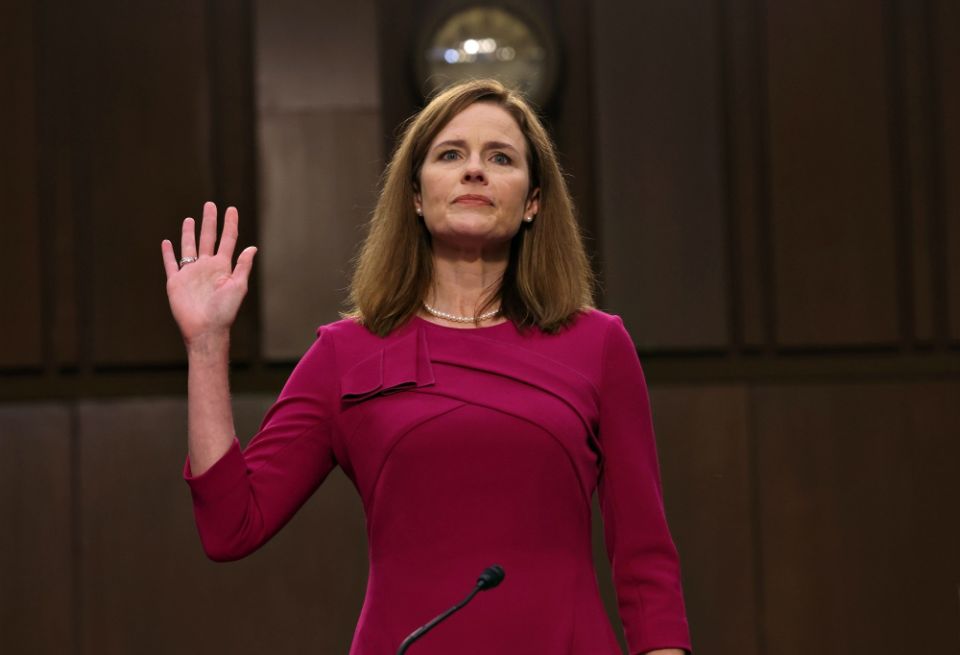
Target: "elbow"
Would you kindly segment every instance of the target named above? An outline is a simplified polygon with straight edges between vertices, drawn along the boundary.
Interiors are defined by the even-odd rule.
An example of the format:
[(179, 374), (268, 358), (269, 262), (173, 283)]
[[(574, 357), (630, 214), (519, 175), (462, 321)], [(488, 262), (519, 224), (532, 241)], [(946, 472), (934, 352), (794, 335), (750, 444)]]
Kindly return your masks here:
[(236, 541), (213, 538), (201, 536), (201, 545), (206, 556), (210, 561), (221, 563), (236, 561), (242, 559), (256, 550), (259, 545), (258, 543), (249, 543), (242, 541)]
[(210, 509), (202, 512), (196, 511), (196, 525), (203, 550), (208, 559), (215, 562), (229, 562), (241, 559), (257, 550), (268, 538), (259, 514), (249, 511), (241, 513), (217, 512)]
[(243, 549), (232, 547), (225, 547), (221, 545), (208, 546), (204, 543), (203, 550), (207, 558), (214, 562), (223, 563), (236, 561), (242, 559), (251, 553), (255, 549)]
[(218, 563), (223, 563), (235, 561), (243, 558), (247, 554), (225, 549), (211, 548), (204, 547), (204, 552), (209, 560)]

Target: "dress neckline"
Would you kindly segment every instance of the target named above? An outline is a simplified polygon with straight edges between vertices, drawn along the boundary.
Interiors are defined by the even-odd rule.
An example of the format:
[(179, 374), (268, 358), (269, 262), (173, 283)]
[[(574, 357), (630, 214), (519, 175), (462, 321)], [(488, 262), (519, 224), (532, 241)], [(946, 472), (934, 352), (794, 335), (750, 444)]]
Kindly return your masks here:
[(446, 332), (467, 333), (483, 333), (488, 334), (492, 332), (507, 329), (515, 329), (512, 321), (508, 320), (493, 325), (477, 327), (467, 327), (461, 328), (439, 324), (428, 320), (418, 315), (414, 315), (414, 320), (432, 329), (442, 330)]

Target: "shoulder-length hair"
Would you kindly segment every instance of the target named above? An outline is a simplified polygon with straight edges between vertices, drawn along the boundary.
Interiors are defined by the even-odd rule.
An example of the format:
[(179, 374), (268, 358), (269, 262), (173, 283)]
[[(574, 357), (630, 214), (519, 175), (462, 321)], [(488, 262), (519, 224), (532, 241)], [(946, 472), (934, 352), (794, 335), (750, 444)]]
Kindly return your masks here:
[(477, 316), (499, 303), (502, 315), (522, 329), (534, 326), (555, 334), (580, 311), (593, 305), (593, 277), (574, 213), (574, 207), (551, 140), (534, 111), (520, 95), (494, 79), (468, 81), (448, 88), (432, 99), (425, 108), (406, 122), (401, 138), (382, 176), (379, 198), (369, 224), (368, 232), (356, 260), (349, 293), (350, 311), (346, 313), (382, 337), (409, 320), (420, 309), (434, 277), (430, 233), (415, 211), (415, 195), (419, 190), (420, 171), (432, 141), (454, 116), (476, 102), (488, 102), (503, 108), (514, 118), (526, 140), (530, 191), (540, 188), (539, 212), (534, 223), (524, 222), (511, 242), (508, 264), (498, 286), (486, 293)]

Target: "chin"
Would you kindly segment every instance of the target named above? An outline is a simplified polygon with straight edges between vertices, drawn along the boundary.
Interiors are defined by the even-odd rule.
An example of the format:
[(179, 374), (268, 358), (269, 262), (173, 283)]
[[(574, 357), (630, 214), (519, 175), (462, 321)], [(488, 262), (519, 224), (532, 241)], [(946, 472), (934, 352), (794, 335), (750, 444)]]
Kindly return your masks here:
[(501, 231), (493, 231), (476, 227), (470, 228), (464, 227), (457, 229), (448, 229), (432, 235), (433, 243), (440, 243), (451, 247), (462, 248), (469, 248), (484, 247), (501, 244), (507, 245), (514, 234), (505, 234)]

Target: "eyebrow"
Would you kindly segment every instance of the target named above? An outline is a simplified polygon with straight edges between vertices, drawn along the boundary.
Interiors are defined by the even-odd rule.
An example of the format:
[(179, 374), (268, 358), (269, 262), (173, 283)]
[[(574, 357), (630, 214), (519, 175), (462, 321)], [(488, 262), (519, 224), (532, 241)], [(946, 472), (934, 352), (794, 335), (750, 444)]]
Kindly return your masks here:
[[(506, 142), (494, 141), (484, 143), (483, 150), (500, 149), (508, 149), (519, 152), (514, 146)], [(465, 140), (456, 139), (458, 140), (446, 140), (435, 145), (431, 150), (435, 150), (442, 147), (449, 146), (454, 146), (462, 148), (466, 148), (467, 144)]]

